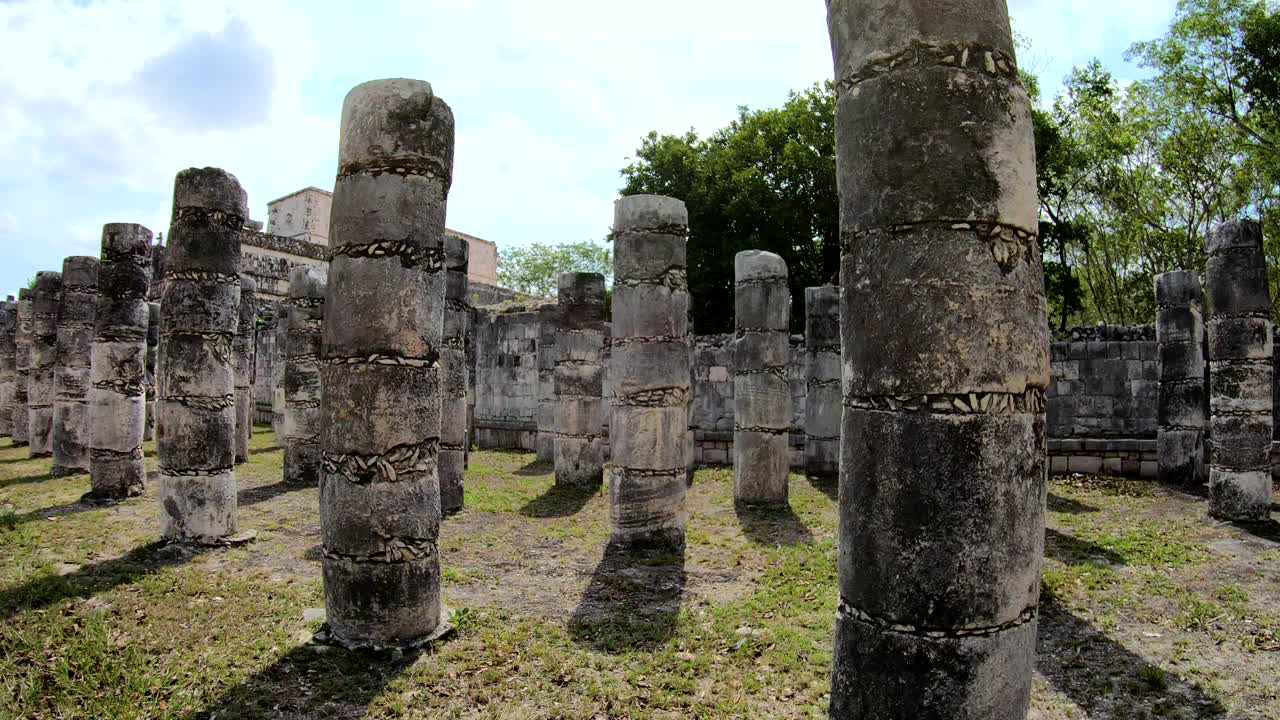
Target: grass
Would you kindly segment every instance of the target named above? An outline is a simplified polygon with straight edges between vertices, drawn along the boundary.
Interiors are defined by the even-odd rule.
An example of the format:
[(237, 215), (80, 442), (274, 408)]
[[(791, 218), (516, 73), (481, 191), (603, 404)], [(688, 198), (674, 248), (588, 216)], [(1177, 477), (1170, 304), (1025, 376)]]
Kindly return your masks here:
[[(526, 454), (489, 451), (473, 453), (467, 477), (466, 511), (445, 520), (441, 548), (445, 601), (459, 630), (453, 638), (415, 655), (351, 653), (308, 643), (324, 601), (319, 577), (317, 492), (279, 487), (282, 459), (269, 432), (257, 433), (250, 464), (239, 467), (242, 526), (260, 531), (250, 547), (194, 553), (157, 544), (154, 499), (148, 496), (105, 509), (77, 505), (88, 477), (48, 478), (48, 461), (26, 461), (21, 449), (0, 445), (0, 633), (0, 718), (705, 718), (825, 718), (835, 606), (836, 516), (830, 492), (793, 475), (789, 511), (735, 509), (730, 470), (701, 469), (689, 494), (688, 548), (683, 556), (615, 557), (605, 552), (608, 507), (604, 494), (557, 491), (546, 468)], [(1032, 714), (1035, 718), (1280, 717), (1278, 653), (1268, 649), (1278, 626), (1276, 548), (1201, 518), (1200, 501), (1147, 484), (1077, 479), (1052, 484), (1039, 659)]]

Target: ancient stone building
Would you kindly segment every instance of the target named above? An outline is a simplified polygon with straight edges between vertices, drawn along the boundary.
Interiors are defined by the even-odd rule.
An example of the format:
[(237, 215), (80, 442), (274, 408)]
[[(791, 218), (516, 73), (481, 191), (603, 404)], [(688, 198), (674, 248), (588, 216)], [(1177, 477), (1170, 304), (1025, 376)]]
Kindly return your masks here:
[(31, 364), (33, 316), (34, 289), (24, 288), (19, 290), (16, 312), (15, 341), (15, 369), (12, 411), (12, 437), (15, 447), (28, 445), (29, 433), (28, 390)]
[(470, 327), (470, 312), (468, 284), (469, 245), (463, 238), (446, 234), (444, 240), (446, 279), (442, 339), (439, 355), (441, 383), (441, 429), (438, 469), (440, 481), (442, 513), (460, 512), (464, 504), (464, 471), (466, 466), (468, 433), (467, 399), (469, 390), (469, 369), (467, 363), (466, 342)]
[(1205, 437), (1207, 401), (1206, 389), (1205, 332), (1202, 308), (1202, 290), (1198, 274), (1193, 271), (1179, 271), (1157, 275), (1154, 281), (1157, 316), (1156, 326), (1160, 373), (1157, 448), (1160, 481), (1192, 488), (1201, 487), (1207, 480)]
[(54, 409), (52, 436), (53, 474), (57, 476), (87, 472), (90, 468), (90, 451), (91, 432), (89, 396), (92, 346), (95, 333), (95, 316), (98, 294), (97, 286), (100, 261), (96, 257), (76, 256), (64, 259), (62, 295), (57, 322), (57, 343)]
[(744, 251), (735, 256), (735, 315), (736, 337), (734, 344), (735, 421), (734, 430), (734, 495), (736, 503), (785, 505), (788, 495), (789, 450), (788, 440), (793, 418), (788, 380), (790, 297), (786, 264), (780, 256), (762, 251)]
[(320, 401), (321, 330), (325, 312), (326, 270), (318, 268), (298, 267), (292, 270), (289, 278), (288, 323), (284, 380), (285, 410), (283, 433), (279, 440), (284, 449), (284, 481), (287, 485), (311, 487), (318, 484), (320, 467)]
[(808, 477), (832, 481), (838, 477), (840, 433), (842, 410), (839, 314), (839, 288), (832, 286), (805, 288), (806, 308), (805, 346), (807, 361), (804, 428), (804, 468)]
[(50, 456), (52, 452), (52, 441), (57, 345), (57, 319), (61, 299), (62, 277), (60, 272), (42, 271), (37, 273), (32, 302), (32, 336), (28, 382), (29, 456), (33, 458)]
[(845, 391), (841, 454), (838, 606), (830, 712), (831, 718), (1023, 720), (1030, 703), (1044, 537), (1045, 468), (1045, 390), (1050, 380), (1048, 327), (1037, 228), (1036, 174), (1030, 103), (1018, 76), (1006, 3), (983, 0), (829, 0), (828, 16), (836, 73), (836, 137), (841, 236), (841, 325)]
[(554, 448), (555, 480), (558, 485), (595, 488), (603, 481), (605, 439), (602, 431), (605, 418), (603, 347), (605, 323), (604, 316), (605, 281), (603, 275), (592, 273), (562, 273), (558, 280), (557, 358), (554, 377), (556, 402)]
[(253, 405), (254, 358), (256, 346), (255, 339), (258, 300), (256, 296), (256, 283), (250, 276), (241, 273), (241, 294), (236, 335), (233, 344), (235, 379), (236, 420), (235, 461), (238, 465), (249, 460), (249, 448), (253, 427), (254, 410)]

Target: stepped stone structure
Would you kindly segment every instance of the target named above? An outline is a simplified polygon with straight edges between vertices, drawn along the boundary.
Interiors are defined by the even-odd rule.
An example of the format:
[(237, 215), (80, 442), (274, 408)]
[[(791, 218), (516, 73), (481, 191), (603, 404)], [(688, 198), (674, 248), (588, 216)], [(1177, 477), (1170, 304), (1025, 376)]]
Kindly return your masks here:
[(28, 387), (30, 378), (33, 335), (33, 307), (34, 289), (23, 288), (19, 290), (16, 312), (15, 341), (15, 372), (12, 411), (12, 439), (15, 446), (28, 445), (29, 435)]
[(54, 411), (52, 436), (53, 476), (88, 472), (90, 464), (91, 421), (89, 395), (92, 345), (95, 332), (95, 317), (98, 294), (97, 285), (100, 261), (95, 257), (75, 256), (64, 259), (62, 295), (57, 324), (57, 344)]
[(143, 449), (146, 416), (145, 401), (147, 377), (147, 341), (150, 313), (146, 297), (151, 278), (151, 252), (152, 232), (139, 224), (113, 224), (104, 225), (97, 284), (99, 297), (95, 315), (95, 332), (91, 352), (90, 425), (90, 497), (97, 499), (117, 500), (141, 494), (145, 480)]
[(536, 352), (538, 375), (537, 438), (536, 450), (538, 462), (554, 462), (554, 439), (556, 435), (556, 419), (555, 375), (557, 360), (557, 351), (556, 347), (558, 308), (550, 304), (542, 307), (540, 311), (539, 333)]
[(57, 322), (62, 290), (62, 276), (60, 272), (42, 271), (37, 274), (33, 293), (32, 338), (30, 360), (31, 367), (28, 382), (29, 456), (33, 458), (52, 456), (55, 383), (57, 347)]
[(147, 314), (146, 355), (145, 359), (146, 371), (144, 441), (150, 441), (154, 439), (155, 428), (157, 357), (158, 352), (160, 309), (159, 302), (147, 302)]
[(247, 463), (249, 456), (249, 447), (253, 429), (253, 389), (255, 358), (255, 335), (258, 300), (256, 296), (256, 282), (251, 276), (241, 273), (241, 294), (238, 316), (237, 330), (233, 346), (235, 375), (236, 427), (235, 442), (235, 464)]
[(806, 381), (804, 468), (807, 476), (817, 479), (834, 480), (838, 478), (841, 422), (843, 406), (841, 388), (840, 301), (840, 288), (833, 286), (805, 288), (806, 311), (805, 346), (807, 356)]
[(1030, 103), (1018, 76), (1006, 3), (987, 0), (829, 0), (828, 15), (837, 82), (837, 169), (840, 193), (843, 381), (845, 387), (839, 508), (839, 593), (830, 712), (831, 718), (1022, 720), (1030, 702), (1046, 497), (1045, 390), (1050, 380), (1048, 327), (1037, 227), (1036, 175)]
[(686, 248), (689, 216), (683, 202), (666, 196), (638, 195), (620, 198), (615, 204), (614, 241), (615, 292), (612, 305), (611, 372), (614, 394), (610, 436), (612, 458), (609, 483), (611, 544), (620, 547), (684, 547), (686, 518), (688, 418), (690, 393), (690, 358)]
[(232, 347), (237, 330), (241, 291), (239, 234), (248, 213), (246, 194), (234, 176), (219, 168), (187, 169), (177, 174), (161, 307), (157, 370), (157, 445), (162, 536), (166, 539), (201, 544), (217, 544), (237, 540), (238, 527), (236, 483), (234, 467), (235, 423), (234, 369)]
[(296, 267), (290, 272), (288, 309), (289, 319), (284, 383), (285, 399), (284, 433), (282, 439), (284, 450), (284, 482), (290, 486), (308, 487), (318, 485), (320, 474), (320, 362), (321, 330), (324, 318), (327, 275), (324, 269), (309, 267)]
[(554, 444), (555, 482), (559, 485), (578, 487), (597, 487), (602, 482), (605, 460), (605, 439), (603, 433), (605, 414), (603, 391), (604, 378), (603, 353), (605, 323), (604, 314), (605, 282), (603, 275), (592, 273), (561, 273), (558, 279), (557, 361), (555, 371), (556, 415)]
[(464, 504), (464, 474), (467, 456), (469, 371), (466, 352), (466, 344), (470, 321), (470, 311), (467, 274), (469, 257), (469, 245), (463, 238), (445, 234), (444, 239), (446, 278), (442, 343), (439, 351), (441, 384), (441, 429), (438, 465), (442, 513), (460, 512)]
[(332, 639), (346, 646), (416, 646), (442, 629), (439, 552), (440, 486), (437, 465), (441, 424), (441, 382), (437, 357), (442, 344), (445, 298), (444, 222), (454, 154), (454, 117), (448, 105), (423, 81), (395, 79), (369, 82), (355, 87), (344, 100), (340, 136), (339, 163), (330, 228), (330, 265), (326, 304), (345, 319), (323, 327), (322, 468), (320, 495), (325, 603)]
[(1207, 480), (1205, 439), (1207, 400), (1206, 391), (1205, 332), (1202, 308), (1202, 291), (1198, 274), (1193, 271), (1178, 271), (1156, 275), (1154, 282), (1157, 315), (1156, 328), (1160, 368), (1157, 441), (1158, 473), (1161, 481), (1191, 488), (1203, 486)]
[(0, 435), (13, 436), (13, 402), (16, 379), (16, 342), (17, 320), (17, 301), (9, 300), (0, 304)]
[(735, 362), (734, 495), (736, 503), (781, 505), (787, 503), (789, 460), (788, 438), (792, 420), (791, 396), (788, 381), (790, 296), (786, 263), (777, 254), (752, 250), (735, 255)]
[(1253, 221), (1242, 221), (1220, 224), (1208, 238), (1206, 276), (1209, 311), (1208, 332), (1208, 354), (1210, 365), (1210, 403), (1212, 447), (1209, 486), (1209, 514), (1216, 518), (1242, 522), (1269, 521), (1272, 491), (1270, 453), (1273, 430), (1273, 339), (1268, 280), (1261, 227)]
[(275, 355), (273, 362), (272, 387), (272, 419), (273, 431), (278, 441), (284, 437), (285, 429), (286, 402), (285, 393), (285, 375), (287, 363), (287, 357), (289, 322), (288, 304), (280, 306), (276, 314), (276, 322), (273, 330), (275, 342), (273, 348)]

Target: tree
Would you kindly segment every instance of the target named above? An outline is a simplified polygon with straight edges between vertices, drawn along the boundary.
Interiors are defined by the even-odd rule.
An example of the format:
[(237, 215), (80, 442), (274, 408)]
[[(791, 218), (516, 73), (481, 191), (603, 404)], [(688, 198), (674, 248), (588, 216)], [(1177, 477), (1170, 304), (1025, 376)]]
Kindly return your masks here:
[(725, 311), (733, 302), (733, 257), (739, 251), (756, 249), (774, 252), (788, 262), (794, 326), (803, 324), (803, 288), (835, 281), (839, 264), (838, 197), (835, 184), (834, 91), (829, 82), (790, 94), (782, 108), (752, 111), (742, 106), (735, 121), (704, 139), (691, 131), (682, 135), (661, 135), (651, 132), (642, 142), (634, 162), (623, 169), (623, 196), (646, 193), (667, 195), (684, 200), (689, 212), (688, 268), (694, 326), (699, 333), (727, 332), (733, 329), (733, 314)]
[(592, 272), (604, 275), (607, 283), (611, 283), (613, 267), (611, 248), (589, 241), (554, 245), (539, 243), (509, 249), (499, 253), (498, 266), (499, 283), (506, 288), (542, 298), (554, 298), (557, 293), (559, 275), (564, 272)]

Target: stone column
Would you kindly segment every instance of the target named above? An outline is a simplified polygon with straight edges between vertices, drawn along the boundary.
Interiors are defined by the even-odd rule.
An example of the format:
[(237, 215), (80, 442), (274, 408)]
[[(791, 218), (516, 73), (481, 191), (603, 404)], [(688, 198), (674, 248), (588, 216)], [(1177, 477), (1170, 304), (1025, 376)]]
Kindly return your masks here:
[(25, 288), (19, 290), (16, 312), (15, 341), (15, 374), (12, 413), (12, 438), (15, 446), (26, 446), (29, 440), (28, 387), (30, 375), (33, 334), (33, 304), (34, 290)]
[(62, 296), (57, 325), (57, 352), (56, 361), (54, 415), (52, 435), (53, 476), (68, 475), (89, 471), (91, 433), (89, 390), (90, 386), (91, 358), (98, 293), (97, 288), (99, 261), (96, 257), (76, 256), (64, 259)]
[(1028, 711), (1034, 661), (1046, 494), (1045, 390), (1049, 381), (1049, 335), (1039, 246), (1035, 162), (1030, 104), (1017, 72), (1006, 2), (995, 0), (829, 0), (828, 16), (836, 70), (836, 129), (841, 231), (841, 323), (844, 395), (839, 492), (839, 594), (830, 713), (831, 718), (1021, 720)]
[(61, 301), (62, 277), (60, 272), (42, 271), (37, 274), (33, 295), (32, 338), (30, 357), (31, 364), (28, 383), (29, 457), (49, 457), (52, 453), (52, 442), (57, 344), (57, 323), (59, 306)]
[(808, 477), (823, 480), (837, 480), (839, 467), (840, 429), (843, 406), (841, 392), (840, 290), (837, 285), (806, 288), (806, 311), (805, 344), (808, 361), (806, 384), (805, 431), (805, 470)]
[(157, 240), (157, 244), (153, 245), (151, 259), (151, 274), (152, 280), (148, 289), (147, 300), (154, 303), (158, 303), (163, 295), (164, 281), (167, 265), (168, 250), (166, 246), (159, 243), (162, 235)]
[(249, 446), (253, 428), (253, 382), (255, 355), (255, 328), (257, 307), (256, 282), (248, 275), (242, 273), (240, 277), (241, 285), (241, 294), (238, 316), (237, 330), (233, 346), (235, 374), (236, 426), (235, 449), (235, 464), (241, 464), (249, 460)]
[(273, 432), (276, 438), (277, 445), (283, 447), (285, 440), (285, 425), (286, 405), (284, 380), (287, 363), (289, 316), (287, 301), (280, 304), (276, 311), (277, 319), (274, 330), (275, 335), (272, 383)]
[(240, 299), (240, 232), (248, 215), (246, 194), (234, 176), (219, 168), (186, 169), (176, 177), (161, 309), (157, 369), (157, 444), (162, 537), (171, 540), (213, 545), (237, 539), (237, 493), (234, 466), (235, 409), (232, 347), (237, 328)]
[(117, 500), (141, 494), (144, 488), (145, 474), (142, 445), (144, 441), (147, 339), (150, 311), (145, 298), (151, 278), (150, 252), (153, 235), (149, 229), (137, 224), (106, 224), (103, 229), (98, 278), (99, 299), (95, 316), (95, 334), (91, 352), (90, 427), (90, 496), (95, 499)]
[(416, 646), (442, 628), (439, 561), (440, 487), (437, 466), (441, 410), (438, 353), (441, 348), (445, 302), (444, 223), (453, 163), (454, 123), (452, 112), (425, 81), (395, 79), (369, 82), (352, 89), (344, 101), (340, 137), (339, 166), (331, 214), (328, 307), (342, 309), (323, 329), (322, 464), (320, 495), (325, 601), (332, 638), (347, 646)]
[(539, 312), (539, 332), (537, 352), (538, 402), (536, 413), (537, 430), (536, 441), (537, 462), (554, 463), (555, 414), (556, 410), (555, 387), (556, 348), (555, 344), (557, 332), (556, 324), (558, 313), (556, 305), (545, 305)]
[(1270, 456), (1273, 422), (1273, 342), (1268, 281), (1261, 227), (1253, 221), (1239, 221), (1220, 224), (1208, 238), (1206, 276), (1209, 311), (1208, 332), (1208, 354), (1210, 365), (1210, 403), (1212, 450), (1210, 462), (1209, 513), (1212, 517), (1239, 522), (1263, 522), (1269, 520), (1272, 490)]
[(605, 279), (598, 273), (561, 273), (558, 279), (558, 313), (556, 345), (558, 356), (555, 371), (556, 415), (556, 434), (554, 438), (555, 480), (558, 485), (578, 487), (598, 487), (602, 481), (605, 460), (603, 431), (604, 415), (603, 383), (604, 379), (603, 363)]
[(148, 313), (146, 341), (146, 359), (145, 412), (144, 441), (154, 441), (156, 409), (155, 401), (156, 397), (157, 355), (159, 336), (159, 329), (160, 307), (158, 302), (147, 302)]
[(1156, 275), (1154, 283), (1157, 312), (1156, 329), (1160, 363), (1160, 377), (1157, 419), (1158, 474), (1161, 481), (1191, 488), (1203, 486), (1207, 478), (1204, 443), (1207, 400), (1205, 365), (1205, 331), (1202, 310), (1202, 289), (1198, 275), (1193, 271), (1179, 271)]
[(610, 432), (611, 454), (609, 493), (611, 542), (620, 546), (684, 547), (687, 481), (688, 405), (690, 398), (690, 353), (687, 311), (689, 300), (686, 265), (688, 215), (683, 201), (649, 194), (619, 198), (615, 206), (615, 289), (612, 307), (612, 376), (615, 392)]
[(470, 317), (468, 272), (469, 264), (469, 245), (465, 239), (455, 235), (445, 234), (444, 239), (446, 271), (445, 307), (443, 319), (443, 333), (440, 351), (441, 395), (441, 432), (439, 462), (439, 474), (441, 490), (441, 508), (443, 513), (456, 513), (464, 507), (464, 473), (466, 464), (468, 371), (466, 356), (466, 341)]
[(734, 378), (735, 412), (734, 441), (734, 494), (736, 503), (782, 505), (788, 503), (789, 433), (792, 422), (792, 402), (788, 380), (790, 298), (786, 263), (776, 254), (760, 251), (745, 251), (735, 255), (735, 374)]
[(324, 269), (299, 265), (290, 271), (288, 310), (289, 318), (284, 386), (286, 400), (283, 437), (284, 457), (284, 482), (288, 485), (302, 487), (317, 486), (320, 475), (320, 419), (321, 415), (320, 358), (321, 332), (324, 316), (327, 275)]
[(13, 437), (13, 401), (16, 382), (16, 341), (17, 319), (17, 302), (11, 300), (0, 303), (0, 435)]

